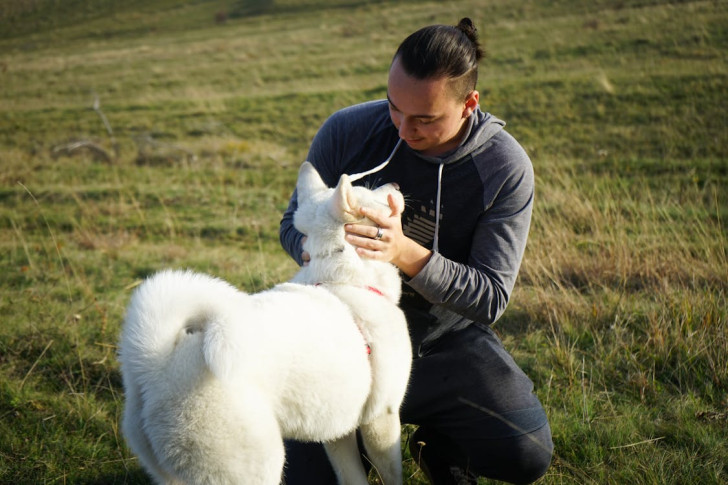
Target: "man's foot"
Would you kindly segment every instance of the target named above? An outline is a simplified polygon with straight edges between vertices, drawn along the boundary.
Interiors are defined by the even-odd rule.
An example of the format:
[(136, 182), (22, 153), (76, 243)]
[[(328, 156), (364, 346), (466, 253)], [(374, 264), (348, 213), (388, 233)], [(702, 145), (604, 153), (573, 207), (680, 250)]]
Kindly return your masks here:
[(442, 458), (441, 454), (437, 452), (436, 445), (428, 447), (428, 433), (419, 427), (412, 435), (409, 440), (409, 449), (412, 457), (433, 485), (477, 485), (477, 477), (466, 470), (454, 465), (446, 463)]

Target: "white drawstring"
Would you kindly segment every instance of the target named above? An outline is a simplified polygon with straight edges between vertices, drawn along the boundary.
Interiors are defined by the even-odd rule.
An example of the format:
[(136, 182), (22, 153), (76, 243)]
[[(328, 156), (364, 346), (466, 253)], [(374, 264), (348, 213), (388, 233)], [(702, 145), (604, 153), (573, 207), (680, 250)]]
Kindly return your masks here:
[(376, 167), (367, 171), (360, 173), (354, 174), (349, 176), (351, 183), (373, 173), (375, 173), (383, 169), (392, 159), (402, 142), (402, 139), (400, 138), (395, 146), (393, 150), (386, 160)]
[(436, 200), (435, 229), (434, 233), (433, 246), (433, 252), (439, 252), (439, 235), (440, 215), (441, 193), (442, 177), (444, 165), (444, 161), (439, 165), (438, 174), (437, 193)]
[[(438, 171), (437, 192), (436, 201), (435, 228), (433, 242), (433, 252), (439, 252), (439, 237), (440, 215), (441, 193), (442, 177), (444, 166), (444, 161), (439, 166)], [(381, 170), (390, 162), (400, 146), (403, 140), (399, 139), (393, 150), (387, 158), (379, 165), (367, 171), (355, 174), (349, 176), (351, 182), (356, 181), (366, 176)]]

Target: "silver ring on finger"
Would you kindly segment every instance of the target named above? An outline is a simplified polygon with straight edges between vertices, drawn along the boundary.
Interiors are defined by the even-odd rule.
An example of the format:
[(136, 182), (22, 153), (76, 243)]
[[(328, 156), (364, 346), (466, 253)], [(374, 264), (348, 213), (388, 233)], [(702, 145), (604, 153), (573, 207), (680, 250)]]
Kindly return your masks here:
[(384, 234), (384, 232), (382, 228), (380, 227), (378, 227), (377, 233), (375, 237), (373, 238), (376, 240), (381, 240)]

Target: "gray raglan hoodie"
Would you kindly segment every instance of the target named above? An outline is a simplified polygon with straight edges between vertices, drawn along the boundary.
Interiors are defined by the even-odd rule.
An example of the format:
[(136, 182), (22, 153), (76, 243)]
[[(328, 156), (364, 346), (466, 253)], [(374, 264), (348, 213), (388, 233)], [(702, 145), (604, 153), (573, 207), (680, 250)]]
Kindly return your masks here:
[[(406, 313), (415, 351), (422, 354), (444, 334), (471, 324), (490, 325), (498, 319), (505, 309), (515, 282), (525, 248), (531, 218), (534, 190), (534, 176), (530, 160), (518, 142), (503, 129), (504, 122), (478, 109), (471, 115), (468, 131), (461, 145), (441, 158), (422, 156), (403, 143), (398, 146), (398, 134), (390, 119), (387, 100), (356, 105), (337, 112), (326, 121), (313, 140), (308, 157), (329, 186), (335, 186), (341, 173), (356, 174), (371, 170), (392, 155), (391, 162), (379, 170), (364, 177), (358, 183), (374, 187), (390, 182), (398, 183), (408, 203), (401, 221), (406, 235), (434, 252), (432, 258), (418, 275), (404, 282), (401, 306)], [(301, 265), (301, 235), (293, 226), (293, 217), (297, 204), (295, 192), (281, 222), (280, 235), (283, 248)]]

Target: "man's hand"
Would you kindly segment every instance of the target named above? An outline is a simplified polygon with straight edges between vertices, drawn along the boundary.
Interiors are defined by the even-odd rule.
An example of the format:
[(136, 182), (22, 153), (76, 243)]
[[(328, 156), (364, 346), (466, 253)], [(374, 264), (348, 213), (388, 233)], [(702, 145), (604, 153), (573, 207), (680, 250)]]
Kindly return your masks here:
[[(401, 223), (401, 214), (405, 208), (396, 198), (390, 195), (388, 201), (390, 211), (381, 211), (364, 208), (360, 209), (361, 214), (374, 222), (378, 226), (371, 226), (360, 224), (348, 224), (344, 227), (347, 233), (346, 240), (354, 246), (360, 256), (372, 259), (394, 263), (407, 277), (413, 277), (422, 269), (429, 260), (432, 252), (404, 235)], [(381, 238), (376, 238), (381, 228)]]

